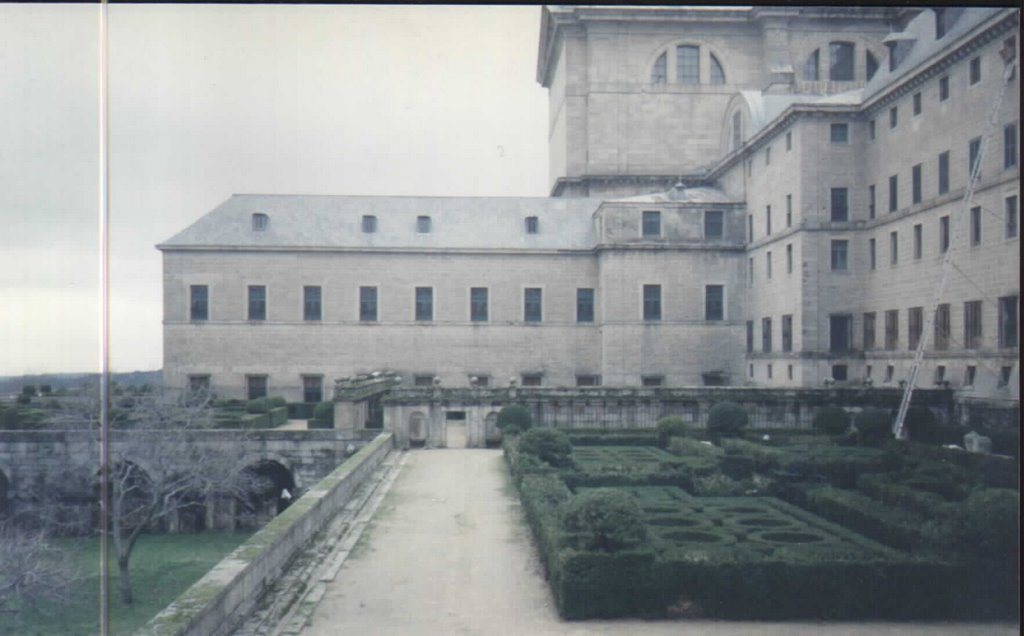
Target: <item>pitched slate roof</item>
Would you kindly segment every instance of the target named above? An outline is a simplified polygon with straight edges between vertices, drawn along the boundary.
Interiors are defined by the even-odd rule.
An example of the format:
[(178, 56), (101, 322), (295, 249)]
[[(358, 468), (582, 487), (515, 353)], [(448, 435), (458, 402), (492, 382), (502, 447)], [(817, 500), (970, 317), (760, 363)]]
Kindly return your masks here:
[[(594, 199), (522, 198), (504, 197), (409, 197), (385, 196), (270, 195), (239, 194), (231, 197), (184, 230), (157, 246), (161, 250), (180, 248), (216, 248), (411, 249), (438, 249), (457, 250), (488, 249), (529, 250), (590, 249), (595, 243), (593, 216), (601, 202)], [(269, 222), (265, 230), (253, 231), (252, 215), (256, 213), (267, 214)], [(377, 216), (377, 230), (373, 233), (362, 232), (362, 215)], [(431, 216), (431, 232), (417, 233), (417, 217), (421, 215)], [(538, 216), (539, 230), (538, 234), (526, 234), (524, 218)]]

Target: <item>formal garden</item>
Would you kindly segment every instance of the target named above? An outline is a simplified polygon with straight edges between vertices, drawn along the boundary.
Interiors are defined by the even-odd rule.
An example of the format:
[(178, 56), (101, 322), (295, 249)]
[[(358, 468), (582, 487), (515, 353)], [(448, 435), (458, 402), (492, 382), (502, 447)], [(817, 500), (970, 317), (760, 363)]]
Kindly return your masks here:
[(566, 619), (625, 617), (699, 617), (737, 619), (913, 619), (1012, 620), (1018, 614), (1017, 549), (1018, 504), (1016, 459), (946, 447), (934, 441), (934, 418), (917, 406), (909, 417), (912, 441), (890, 439), (892, 414), (867, 407), (852, 416), (839, 407), (820, 409), (813, 430), (749, 430), (742, 407), (723, 402), (710, 409), (706, 427), (693, 427), (676, 418), (661, 419), (656, 430), (594, 430), (531, 428), (528, 410), (507, 406), (499, 416), (505, 455), (536, 541), (559, 612)]

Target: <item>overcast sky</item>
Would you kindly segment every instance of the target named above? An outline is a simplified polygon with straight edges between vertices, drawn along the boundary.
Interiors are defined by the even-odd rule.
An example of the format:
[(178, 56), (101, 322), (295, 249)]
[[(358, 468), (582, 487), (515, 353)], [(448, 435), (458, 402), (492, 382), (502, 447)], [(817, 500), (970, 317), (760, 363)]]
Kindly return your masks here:
[[(547, 192), (547, 95), (535, 81), (540, 15), (539, 7), (112, 5), (109, 10), (111, 176), (112, 366), (115, 371), (159, 369), (162, 365), (161, 259), (154, 245), (175, 234), (234, 193), (274, 193), (489, 196), (546, 196)], [(0, 375), (97, 370), (99, 366), (98, 139), (98, 5), (0, 5)]]

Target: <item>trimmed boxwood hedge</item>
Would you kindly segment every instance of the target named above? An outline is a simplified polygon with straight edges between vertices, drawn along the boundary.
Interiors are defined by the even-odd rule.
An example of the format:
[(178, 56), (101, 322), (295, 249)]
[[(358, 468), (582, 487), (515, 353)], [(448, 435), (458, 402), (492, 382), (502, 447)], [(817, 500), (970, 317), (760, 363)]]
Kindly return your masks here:
[(921, 547), (922, 542), (921, 530), (925, 520), (919, 515), (887, 506), (860, 493), (829, 487), (823, 487), (806, 491), (806, 507), (815, 513), (835, 523), (853, 530), (882, 543), (897, 548), (911, 550)]

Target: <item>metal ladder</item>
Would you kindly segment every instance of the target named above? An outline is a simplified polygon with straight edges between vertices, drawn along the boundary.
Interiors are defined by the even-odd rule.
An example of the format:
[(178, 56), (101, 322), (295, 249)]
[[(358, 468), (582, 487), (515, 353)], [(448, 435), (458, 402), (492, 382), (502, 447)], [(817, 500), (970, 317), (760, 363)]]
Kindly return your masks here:
[(979, 176), (982, 162), (988, 143), (998, 126), (1000, 109), (1011, 80), (1014, 76), (1016, 65), (1016, 51), (1005, 48), (1000, 52), (1005, 63), (1002, 84), (991, 111), (988, 127), (981, 139), (980, 145), (962, 201), (959, 214), (953, 214), (949, 234), (949, 245), (943, 260), (940, 278), (928, 308), (927, 319), (918, 341), (913, 362), (906, 383), (892, 431), (896, 439), (906, 439), (904, 422), (917, 381), (924, 353), (930, 334), (934, 331), (933, 327), (936, 311), (943, 294), (951, 267), (953, 256), (958, 249), (955, 238), (963, 217), (968, 214)]

